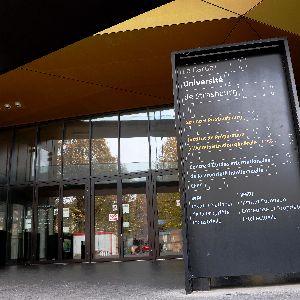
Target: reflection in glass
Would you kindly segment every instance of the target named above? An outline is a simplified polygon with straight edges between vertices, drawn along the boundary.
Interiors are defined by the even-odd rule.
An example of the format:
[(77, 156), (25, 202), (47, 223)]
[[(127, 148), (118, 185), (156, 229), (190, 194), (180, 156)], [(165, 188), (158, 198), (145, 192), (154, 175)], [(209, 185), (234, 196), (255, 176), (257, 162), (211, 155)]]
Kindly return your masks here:
[(10, 202), (9, 217), (11, 218), (10, 229), (10, 258), (14, 260), (27, 261), (30, 259), (31, 247), (32, 216), (32, 212), (33, 192), (32, 187), (27, 187), (23, 188), (14, 188), (10, 190)]
[(63, 225), (62, 232), (63, 230), (63, 259), (76, 259), (76, 260), (85, 258), (85, 197), (84, 195), (85, 191), (84, 186), (70, 186), (72, 185), (64, 187), (63, 198), (63, 209), (62, 213)]
[(149, 113), (150, 125), (150, 134), (151, 156), (151, 169), (165, 169), (176, 168), (178, 167), (177, 144), (175, 128), (175, 115), (173, 107), (172, 109), (166, 109), (150, 111)]
[(37, 180), (42, 181), (55, 180), (59, 180), (61, 176), (61, 155), (62, 133), (62, 125), (59, 121), (58, 123), (47, 125), (41, 126), (39, 132), (39, 139), (37, 149)]
[[(7, 208), (6, 201), (7, 195), (6, 190), (0, 189), (0, 231), (6, 231), (6, 213)], [(1, 234), (0, 239), (2, 236)]]
[(122, 114), (120, 117), (121, 124), (120, 137), (120, 150), (121, 172), (124, 173), (141, 171), (145, 171), (149, 169), (149, 153), (148, 130), (148, 119), (147, 112), (142, 112), (140, 113)]
[(160, 256), (171, 255), (178, 255), (182, 254), (182, 210), (180, 204), (180, 194), (178, 191), (178, 182), (157, 182), (157, 202), (158, 218), (159, 240), (159, 244)]
[(110, 174), (114, 174), (118, 172), (118, 116), (112, 116), (110, 117), (104, 117), (92, 119), (92, 151), (91, 149), (92, 176), (96, 176)]
[(10, 179), (12, 183), (22, 183), (34, 180), (34, 174), (35, 152), (35, 127), (29, 127), (27, 128), (19, 128), (15, 130), (15, 142), (13, 148), (11, 163), (11, 174)]
[(1, 139), (0, 148), (0, 184), (3, 184), (7, 182), (8, 168), (8, 164), (10, 153), (11, 146), (12, 142), (12, 130), (2, 130), (0, 133), (0, 141)]
[(0, 264), (2, 265), (6, 263), (7, 257), (6, 253), (7, 249), (7, 242), (6, 244), (7, 238), (7, 229), (6, 231), (7, 225), (7, 191), (4, 189), (0, 189)]
[(118, 257), (118, 223), (119, 217), (118, 213), (117, 196), (117, 183), (102, 183), (95, 185), (95, 234), (94, 251), (94, 255), (95, 259), (106, 257)]
[(124, 254), (125, 257), (130, 257), (138, 255), (145, 256), (149, 256), (151, 250), (149, 245), (148, 236), (147, 202), (146, 193), (146, 188), (145, 177), (143, 182), (135, 182), (133, 181), (129, 182), (124, 180), (122, 186), (122, 209), (123, 221), (122, 228), (123, 232)]
[(64, 179), (71, 178), (75, 179), (78, 178), (84, 178), (89, 176), (89, 168), (90, 170), (89, 161), (89, 120), (75, 120), (66, 122), (65, 127), (65, 134), (63, 148), (63, 175)]
[(38, 258), (40, 261), (47, 260), (54, 260), (58, 259), (58, 218), (59, 196), (59, 190), (57, 186), (51, 187), (45, 187), (39, 188), (38, 195), (38, 209), (37, 207), (38, 215), (38, 254), (39, 252)]

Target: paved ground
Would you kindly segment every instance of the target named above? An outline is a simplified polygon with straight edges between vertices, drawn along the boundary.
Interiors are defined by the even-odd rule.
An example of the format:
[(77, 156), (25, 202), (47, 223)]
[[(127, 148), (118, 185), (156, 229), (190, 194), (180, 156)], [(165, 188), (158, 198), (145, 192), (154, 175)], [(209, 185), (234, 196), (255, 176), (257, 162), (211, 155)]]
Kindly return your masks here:
[(0, 268), (0, 299), (98, 299), (191, 299), (211, 300), (224, 299), (240, 299), (244, 300), (263, 299), (300, 299), (300, 283), (259, 287), (235, 288), (219, 288), (206, 292), (195, 292), (190, 295), (185, 295), (184, 286), (183, 260), (171, 260), (169, 261), (140, 261), (121, 263), (112, 263), (53, 265), (17, 266), (9, 266)]

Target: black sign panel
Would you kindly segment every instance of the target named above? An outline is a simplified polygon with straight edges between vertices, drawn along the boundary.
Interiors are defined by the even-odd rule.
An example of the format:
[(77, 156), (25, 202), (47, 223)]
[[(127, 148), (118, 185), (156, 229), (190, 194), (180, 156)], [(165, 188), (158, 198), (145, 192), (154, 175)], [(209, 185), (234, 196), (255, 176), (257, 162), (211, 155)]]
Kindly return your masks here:
[(174, 90), (178, 135), (181, 159), (182, 191), (185, 214), (186, 260), (189, 278), (296, 272), (300, 270), (300, 180), (298, 142), (298, 125), (293, 80), (290, 76), (290, 64), (285, 40), (269, 40), (209, 49), (196, 49), (173, 54), (173, 68)]

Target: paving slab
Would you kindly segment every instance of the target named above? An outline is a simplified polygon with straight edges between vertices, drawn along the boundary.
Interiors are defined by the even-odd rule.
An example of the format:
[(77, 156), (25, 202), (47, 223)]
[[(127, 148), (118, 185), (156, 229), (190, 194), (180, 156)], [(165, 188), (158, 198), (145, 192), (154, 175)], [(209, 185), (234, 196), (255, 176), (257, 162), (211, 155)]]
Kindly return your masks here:
[(113, 262), (90, 264), (71, 264), (63, 265), (59, 264), (49, 265), (14, 266), (0, 267), (0, 299), (95, 299), (187, 299), (208, 299), (243, 299), (300, 299), (300, 283), (254, 287), (217, 288), (210, 291), (196, 292), (186, 295), (184, 288), (184, 268), (182, 260), (166, 260), (162, 261), (149, 261)]

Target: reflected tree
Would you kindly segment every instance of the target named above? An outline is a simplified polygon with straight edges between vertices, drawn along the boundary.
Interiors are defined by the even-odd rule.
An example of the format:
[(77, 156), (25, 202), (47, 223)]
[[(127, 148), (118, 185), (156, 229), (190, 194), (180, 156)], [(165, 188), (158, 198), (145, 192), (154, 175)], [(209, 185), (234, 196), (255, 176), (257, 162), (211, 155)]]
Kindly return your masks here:
[(170, 164), (172, 166), (175, 161), (175, 164), (178, 160), (177, 149), (177, 141), (176, 137), (169, 137), (165, 140), (167, 141), (162, 145), (162, 153), (159, 159), (159, 164), (161, 165), (160, 169), (167, 168), (168, 168)]
[[(69, 139), (64, 142), (63, 149), (63, 160), (65, 166), (77, 166), (80, 175), (80, 168), (85, 167), (83, 166), (89, 167), (89, 154), (90, 148), (88, 139)], [(91, 159), (93, 164), (98, 165), (102, 164), (108, 166), (108, 171), (117, 173), (117, 159), (111, 152), (106, 140), (107, 139), (101, 138), (97, 139), (93, 139), (91, 154)]]
[(65, 208), (69, 208), (69, 213), (68, 224), (64, 224), (64, 226), (69, 226), (70, 228), (70, 232), (74, 233), (77, 232), (84, 232), (85, 228), (85, 203), (84, 196), (82, 195), (76, 195), (78, 196), (64, 197), (64, 206)]
[[(172, 228), (173, 229), (182, 229), (182, 212), (181, 207), (177, 204), (180, 199), (180, 195), (177, 191), (173, 193), (157, 193), (157, 202), (159, 215), (159, 219), (163, 221), (160, 225), (162, 231)], [(160, 162), (165, 165), (171, 162), (178, 162), (177, 145), (177, 141), (176, 137), (168, 137), (166, 141), (163, 146), (162, 154), (160, 158)]]
[(88, 165), (89, 163), (89, 140), (87, 139), (67, 139), (69, 140), (65, 140), (63, 147), (63, 157), (64, 165)]
[(159, 215), (159, 219), (164, 221), (160, 224), (160, 229), (161, 231), (165, 231), (171, 229), (181, 229), (182, 227), (182, 212), (181, 207), (177, 204), (180, 199), (180, 195), (177, 191), (173, 193), (158, 193), (157, 196), (157, 203)]
[(108, 195), (98, 196), (99, 195), (95, 196), (95, 230), (97, 231), (112, 232), (116, 232), (117, 230), (117, 222), (111, 221), (109, 221), (109, 214), (116, 214), (117, 212), (117, 196), (115, 195)]
[(123, 197), (123, 204), (129, 204), (129, 213), (123, 213), (124, 222), (128, 222), (129, 227), (124, 227), (124, 231), (126, 231), (128, 236), (135, 238), (138, 240), (144, 240), (144, 242), (147, 237), (148, 233), (147, 210), (147, 203), (145, 194), (124, 194)]
[[(81, 174), (80, 169), (85, 166), (89, 167), (89, 154), (90, 148), (88, 139), (69, 139), (64, 142), (63, 149), (63, 156), (64, 165), (69, 166), (76, 166), (77, 170), (76, 169), (77, 174)], [(110, 222), (108, 218), (110, 213), (114, 213), (112, 205), (117, 203), (112, 194), (107, 196), (96, 196), (95, 203), (95, 222), (97, 230), (102, 231), (114, 231), (116, 227), (116, 222)], [(107, 141), (103, 138), (93, 139), (93, 147), (91, 152), (92, 160), (103, 163), (116, 164), (117, 158), (111, 154)], [(85, 211), (83, 196), (76, 196), (77, 201), (71, 201), (68, 206), (72, 215), (70, 227), (71, 226), (75, 231), (84, 229)]]

